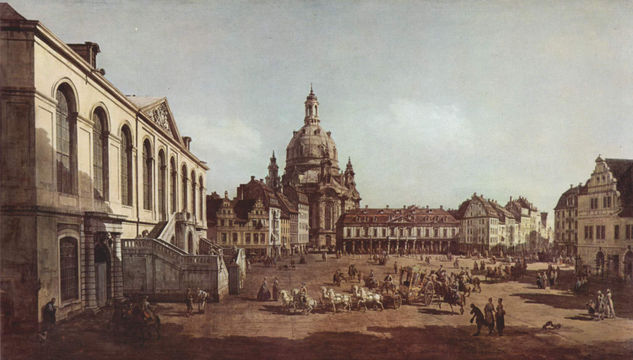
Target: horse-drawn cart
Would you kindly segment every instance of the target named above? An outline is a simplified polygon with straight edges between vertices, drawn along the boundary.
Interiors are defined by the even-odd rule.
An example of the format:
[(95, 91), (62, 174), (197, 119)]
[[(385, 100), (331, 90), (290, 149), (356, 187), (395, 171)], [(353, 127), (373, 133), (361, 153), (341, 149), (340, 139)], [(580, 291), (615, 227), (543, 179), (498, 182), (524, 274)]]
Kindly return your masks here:
[(392, 294), (390, 293), (384, 293), (382, 294), (383, 298), (383, 304), (385, 308), (388, 307), (394, 307), (392, 308), (396, 310), (398, 309), (402, 306), (403, 300), (402, 295), (398, 292)]

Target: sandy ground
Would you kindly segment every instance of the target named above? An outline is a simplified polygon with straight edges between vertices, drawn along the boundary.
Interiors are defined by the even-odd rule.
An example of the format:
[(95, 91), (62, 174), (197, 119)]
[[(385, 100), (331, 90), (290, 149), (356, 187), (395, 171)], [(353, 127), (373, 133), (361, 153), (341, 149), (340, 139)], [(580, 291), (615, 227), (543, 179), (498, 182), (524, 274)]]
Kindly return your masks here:
[[(310, 296), (318, 298), (320, 286), (334, 287), (337, 292), (347, 292), (355, 282), (336, 287), (331, 282), (333, 273), (338, 267), (346, 274), (349, 263), (353, 263), (366, 275), (372, 268), (380, 280), (393, 269), (394, 260), (401, 266), (420, 263), (420, 259), (392, 257), (385, 267), (371, 263), (367, 257), (320, 260), (318, 256), (309, 256), (307, 265), (297, 265), (295, 270), (268, 268), (256, 264), (248, 275), (242, 294), (208, 305), (206, 313), (185, 317), (185, 304), (158, 304), (162, 325), (162, 339), (153, 339), (143, 344), (135, 338), (115, 333), (107, 329), (108, 311), (92, 316), (86, 316), (60, 324), (43, 345), (37, 342), (34, 334), (3, 335), (1, 359), (242, 359), (246, 358), (275, 359), (493, 359), (633, 359), (633, 304), (630, 300), (633, 288), (620, 284), (591, 282), (589, 294), (576, 295), (571, 292), (572, 270), (563, 266), (562, 285), (546, 290), (535, 287), (533, 271), (547, 267), (542, 263), (529, 264), (529, 275), (518, 281), (482, 284), (482, 293), (473, 293), (467, 300), (468, 304), (464, 314), (452, 313), (446, 303), (441, 308), (436, 304), (427, 307), (420, 304), (404, 305), (399, 309), (342, 312), (321, 311), (308, 315), (283, 313), (279, 302), (255, 302), (256, 292), (265, 276), (272, 286), (272, 279), (277, 276), (283, 289), (295, 288), (306, 281)], [(474, 338), (475, 326), (470, 324), (469, 305), (474, 303), (482, 309), (489, 297), (503, 298), (506, 312), (504, 336), (488, 335), (486, 330)], [(617, 318), (600, 321), (590, 319), (584, 307), (592, 292), (599, 288), (604, 291), (609, 286), (614, 293)], [(453, 264), (434, 258), (430, 268), (437, 269), (441, 264), (451, 272)], [(541, 326), (550, 320), (563, 326), (557, 330), (543, 330)], [(462, 259), (459, 266), (472, 267), (472, 260)]]

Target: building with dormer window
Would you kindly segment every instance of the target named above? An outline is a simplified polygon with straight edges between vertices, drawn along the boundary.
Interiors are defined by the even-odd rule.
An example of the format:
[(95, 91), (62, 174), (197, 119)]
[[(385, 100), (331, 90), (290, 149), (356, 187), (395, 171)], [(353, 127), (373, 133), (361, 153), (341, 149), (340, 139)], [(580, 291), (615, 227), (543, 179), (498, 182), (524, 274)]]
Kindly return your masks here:
[(594, 169), (586, 184), (586, 190), (578, 195), (578, 254), (584, 266), (595, 274), (602, 276), (624, 277), (630, 281), (633, 276), (633, 160), (625, 159), (604, 159), (599, 156), (596, 160)]

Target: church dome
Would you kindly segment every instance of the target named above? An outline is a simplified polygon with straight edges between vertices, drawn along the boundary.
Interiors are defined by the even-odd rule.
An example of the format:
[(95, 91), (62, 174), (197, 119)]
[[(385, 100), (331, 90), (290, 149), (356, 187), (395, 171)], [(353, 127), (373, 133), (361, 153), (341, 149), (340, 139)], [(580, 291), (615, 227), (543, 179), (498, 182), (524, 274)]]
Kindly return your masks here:
[(329, 159), (332, 163), (332, 167), (338, 170), (338, 158), (336, 146), (330, 132), (326, 132), (321, 128), (318, 116), (318, 108), (319, 104), (316, 97), (311, 88), (310, 93), (306, 99), (305, 105), (306, 109), (306, 115), (304, 121), (304, 125), (299, 131), (295, 131), (287, 147), (286, 160), (286, 167), (292, 167), (296, 166), (305, 167), (316, 167), (320, 166), (322, 160)]

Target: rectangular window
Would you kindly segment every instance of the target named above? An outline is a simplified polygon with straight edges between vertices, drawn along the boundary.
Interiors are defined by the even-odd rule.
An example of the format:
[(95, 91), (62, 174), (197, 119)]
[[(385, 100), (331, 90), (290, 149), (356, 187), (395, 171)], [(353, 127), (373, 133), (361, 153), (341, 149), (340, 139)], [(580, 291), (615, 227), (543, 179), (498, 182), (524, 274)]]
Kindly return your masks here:
[(619, 239), (619, 225), (614, 225), (614, 239)]
[(428, 237), (430, 236), (430, 232), (429, 228), (426, 228), (425, 231), (425, 236)]
[(434, 229), (434, 236), (436, 239), (439, 235), (439, 229)]
[(251, 240), (251, 235), (250, 233), (246, 233), (245, 242), (246, 244), (250, 244)]
[(443, 237), (445, 238), (449, 237), (447, 236), (448, 234), (447, 229), (443, 229)]
[(420, 237), (421, 237), (421, 230), (419, 227), (417, 230), (417, 236)]
[(382, 230), (382, 236), (385, 237), (386, 235), (386, 230), (384, 227)]
[(233, 242), (236, 243), (238, 242), (238, 233), (233, 233)]
[(351, 229), (349, 228), (347, 228), (347, 237), (351, 237)]
[(226, 233), (222, 233), (222, 243), (225, 244), (227, 243), (227, 235)]
[(632, 236), (631, 225), (628, 225), (627, 223), (626, 227), (626, 231), (625, 229), (626, 235), (625, 233), (626, 237), (627, 240), (631, 239)]
[(77, 241), (72, 238), (63, 238), (60, 242), (60, 249), (61, 301), (76, 299), (79, 297), (78, 282), (78, 256)]
[(374, 228), (373, 233), (374, 237), (377, 237), (378, 236), (378, 232), (377, 228)]

